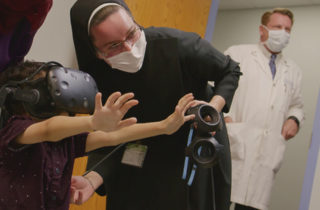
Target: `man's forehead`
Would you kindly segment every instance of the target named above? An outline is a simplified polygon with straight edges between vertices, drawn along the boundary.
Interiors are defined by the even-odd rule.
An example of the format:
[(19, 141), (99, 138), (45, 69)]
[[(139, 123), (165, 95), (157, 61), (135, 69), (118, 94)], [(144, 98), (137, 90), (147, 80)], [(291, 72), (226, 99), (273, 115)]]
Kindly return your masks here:
[(286, 24), (290, 23), (291, 25), (291, 19), (286, 15), (279, 13), (272, 13), (274, 14), (270, 15), (268, 24), (269, 23), (274, 24), (282, 23), (286, 23)]

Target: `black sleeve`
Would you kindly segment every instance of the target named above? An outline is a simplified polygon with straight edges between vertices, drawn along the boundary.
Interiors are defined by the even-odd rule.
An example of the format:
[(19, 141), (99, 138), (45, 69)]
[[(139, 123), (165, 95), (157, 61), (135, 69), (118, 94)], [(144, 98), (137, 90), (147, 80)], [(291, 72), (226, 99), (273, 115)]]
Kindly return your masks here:
[(187, 69), (194, 78), (201, 82), (214, 81), (215, 86), (214, 89), (214, 94), (222, 96), (226, 100), (226, 105), (223, 110), (224, 112), (228, 112), (233, 98), (234, 93), (238, 86), (238, 81), (241, 74), (239, 64), (231, 59), (230, 57), (225, 55), (214, 48), (209, 41), (203, 39), (195, 33), (185, 33), (179, 36), (179, 50), (180, 58), (185, 69)]
[[(91, 152), (93, 153), (89, 153), (88, 158), (87, 166), (87, 170), (91, 170), (91, 168), (103, 158), (103, 155), (101, 153), (97, 153)], [(101, 164), (94, 169), (92, 170), (98, 173), (103, 179), (104, 181), (104, 171)], [(97, 193), (102, 196), (107, 194), (104, 188), (104, 182), (100, 187), (96, 189), (96, 193)]]
[(300, 125), (300, 122), (297, 117), (293, 116), (289, 116), (288, 119), (290, 119), (294, 120), (298, 127), (299, 129)]
[(117, 164), (120, 160), (123, 149), (122, 143), (121, 146), (119, 145), (115, 147), (106, 147), (99, 149), (93, 151), (88, 154), (87, 171), (90, 170), (97, 172), (103, 179), (103, 183), (96, 191), (99, 195), (103, 196), (104, 195), (108, 195), (108, 193), (112, 187), (113, 181), (116, 174), (117, 167), (116, 166)]

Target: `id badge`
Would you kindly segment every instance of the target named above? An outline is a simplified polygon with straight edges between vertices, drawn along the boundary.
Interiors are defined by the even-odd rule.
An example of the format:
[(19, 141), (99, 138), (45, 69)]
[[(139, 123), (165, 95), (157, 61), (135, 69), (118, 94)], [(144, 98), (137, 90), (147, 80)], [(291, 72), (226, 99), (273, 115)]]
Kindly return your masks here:
[(133, 143), (131, 143), (127, 145), (122, 158), (121, 163), (133, 166), (142, 168), (143, 164), (147, 151), (147, 146), (145, 145)]

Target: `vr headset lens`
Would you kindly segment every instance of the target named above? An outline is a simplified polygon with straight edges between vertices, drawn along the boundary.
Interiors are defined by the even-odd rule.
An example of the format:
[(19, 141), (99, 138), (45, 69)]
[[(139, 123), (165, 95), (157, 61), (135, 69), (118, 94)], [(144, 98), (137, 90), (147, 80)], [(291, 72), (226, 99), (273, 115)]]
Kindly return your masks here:
[(195, 127), (195, 133), (191, 140), (191, 144), (186, 146), (186, 155), (190, 157), (197, 165), (208, 168), (213, 166), (217, 161), (218, 157), (218, 153), (223, 149), (223, 145), (219, 144), (216, 139), (212, 136), (211, 132), (216, 131), (220, 128), (220, 124), (221, 120), (220, 115), (217, 110), (210, 106), (206, 104), (199, 104), (199, 105), (192, 107), (187, 110), (187, 114), (195, 114), (194, 122), (196, 126)]
[(202, 162), (206, 162), (210, 160), (213, 155), (215, 155), (215, 149), (213, 145), (210, 142), (206, 141), (201, 141), (197, 144), (195, 145), (194, 150), (194, 156), (199, 160)]

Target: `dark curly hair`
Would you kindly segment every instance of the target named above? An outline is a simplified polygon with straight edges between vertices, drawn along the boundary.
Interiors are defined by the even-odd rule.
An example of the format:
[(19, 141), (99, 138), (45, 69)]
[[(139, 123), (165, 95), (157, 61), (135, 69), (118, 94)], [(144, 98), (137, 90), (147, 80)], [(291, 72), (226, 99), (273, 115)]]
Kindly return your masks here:
[[(24, 61), (11, 65), (2, 72), (1, 71), (0, 78), (0, 87), (4, 86), (5, 85), (10, 81), (20, 81), (26, 78), (36, 71), (40, 66), (44, 64), (43, 62), (28, 61)], [(5, 104), (6, 109), (9, 113), (9, 115), (22, 115), (26, 113), (26, 112), (21, 102), (17, 101), (13, 101), (8, 98)], [(42, 77), (45, 75), (45, 71), (40, 71), (36, 76), (36, 78)]]
[(0, 75), (0, 86), (2, 86), (8, 82), (9, 81), (20, 81), (31, 75), (33, 73), (42, 65), (44, 64), (43, 62), (27, 61), (29, 60), (26, 61), (11, 65), (3, 71)]

